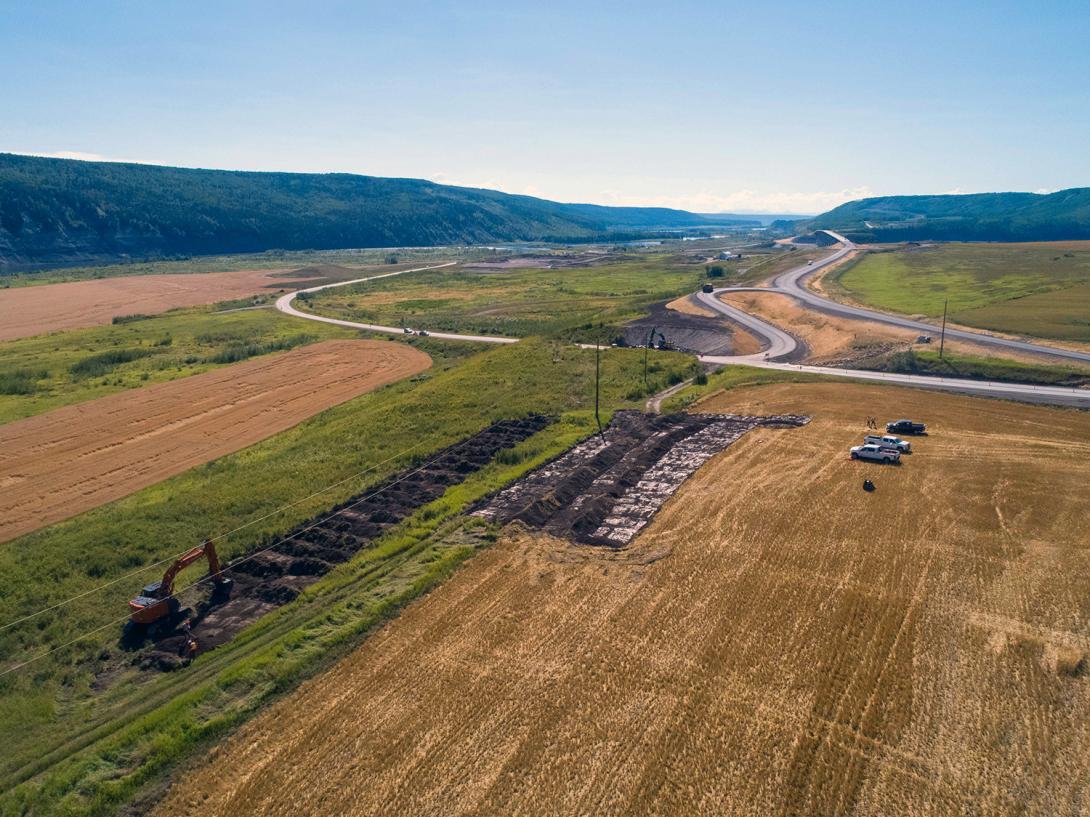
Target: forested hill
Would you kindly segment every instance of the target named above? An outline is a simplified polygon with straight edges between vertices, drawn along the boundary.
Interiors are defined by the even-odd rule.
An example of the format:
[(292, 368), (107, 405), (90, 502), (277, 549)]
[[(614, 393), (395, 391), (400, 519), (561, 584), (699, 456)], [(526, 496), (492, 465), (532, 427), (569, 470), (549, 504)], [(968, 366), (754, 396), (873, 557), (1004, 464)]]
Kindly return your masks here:
[(896, 196), (863, 199), (847, 203), (805, 222), (796, 223), (796, 230), (834, 229), (857, 241), (888, 242), (916, 240), (993, 241), (1026, 241), (1090, 239), (1090, 188), (1073, 188), (1049, 194), (1019, 193), (1001, 193), (925, 196)]
[(0, 264), (57, 262), (125, 256), (152, 257), (274, 250), (441, 245), (523, 240), (583, 239), (615, 233), (719, 224), (724, 220), (666, 208), (630, 208), (567, 204), (487, 190), (446, 186), (420, 180), (383, 178), (344, 174), (271, 173), (188, 169), (146, 165), (81, 161), (0, 154)]

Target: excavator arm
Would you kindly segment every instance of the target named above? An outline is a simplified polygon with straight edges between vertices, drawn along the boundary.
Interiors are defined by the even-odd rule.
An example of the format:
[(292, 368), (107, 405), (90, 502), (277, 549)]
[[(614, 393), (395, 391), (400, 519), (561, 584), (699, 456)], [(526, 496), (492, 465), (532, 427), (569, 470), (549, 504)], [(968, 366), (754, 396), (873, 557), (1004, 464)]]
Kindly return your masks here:
[(198, 546), (186, 552), (167, 569), (160, 584), (160, 595), (164, 597), (173, 594), (173, 587), (174, 579), (181, 570), (198, 561), (203, 557), (207, 557), (209, 563), (210, 575), (217, 576), (220, 572), (220, 565), (214, 545), (211, 540), (206, 539)]
[(209, 565), (209, 571), (218, 589), (229, 586), (231, 581), (221, 576), (221, 566), (213, 542), (207, 538), (199, 546), (192, 548), (172, 563), (159, 583), (147, 586), (139, 596), (129, 602), (132, 621), (139, 624), (150, 624), (170, 615), (172, 606), (177, 607), (177, 603), (173, 599), (175, 578), (180, 571), (203, 558), (207, 558)]

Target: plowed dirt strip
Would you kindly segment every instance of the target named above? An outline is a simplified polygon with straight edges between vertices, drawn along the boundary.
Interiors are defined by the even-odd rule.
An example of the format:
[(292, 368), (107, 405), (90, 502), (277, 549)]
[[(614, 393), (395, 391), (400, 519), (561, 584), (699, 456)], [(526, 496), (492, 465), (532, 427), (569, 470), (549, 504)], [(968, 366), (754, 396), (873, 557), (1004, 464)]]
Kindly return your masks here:
[(400, 343), (361, 340), (324, 342), (282, 354), (267, 356), (180, 380), (102, 398), (0, 426), (0, 541), (5, 541), (121, 497), (198, 465), (260, 441), (340, 402), (428, 368), (432, 362), (427, 354)]
[(263, 292), (274, 293), (282, 289), (294, 289), (306, 284), (304, 275), (297, 281), (277, 270), (242, 270), (216, 273), (147, 275), (43, 285), (0, 290), (0, 341), (32, 336), (60, 330), (109, 324), (115, 316), (135, 314), (157, 314), (173, 308), (199, 305), (240, 298)]
[[(1090, 683), (1085, 662), (1090, 646), (1090, 480), (1086, 479), (1090, 424), (1082, 413), (872, 386), (791, 384), (734, 391), (708, 402), (706, 410), (749, 414), (806, 413), (814, 420), (801, 430), (755, 429), (695, 474), (627, 551), (608, 552), (518, 532), (484, 553), (334, 668), (304, 685), (181, 776), (156, 813), (165, 817), (358, 814), (465, 815), (1045, 815), (1081, 813), (1090, 779)], [(846, 447), (861, 438), (866, 416), (920, 416), (934, 429), (899, 469), (849, 461)], [(873, 495), (861, 491), (865, 475), (878, 483)]]

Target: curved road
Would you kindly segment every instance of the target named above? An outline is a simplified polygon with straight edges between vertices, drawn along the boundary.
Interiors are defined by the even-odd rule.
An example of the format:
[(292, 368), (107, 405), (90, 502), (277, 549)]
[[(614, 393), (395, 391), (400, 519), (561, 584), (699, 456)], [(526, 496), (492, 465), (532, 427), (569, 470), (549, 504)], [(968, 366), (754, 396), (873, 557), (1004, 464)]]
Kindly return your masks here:
[[(698, 292), (694, 296), (699, 302), (725, 315), (762, 338), (767, 348), (759, 354), (740, 356), (698, 356), (702, 362), (720, 365), (741, 364), (764, 368), (804, 372), (818, 375), (880, 381), (895, 384), (1090, 408), (1090, 391), (1077, 389), (878, 372), (784, 363), (776, 360), (790, 354), (798, 345), (796, 339), (782, 329), (721, 301), (717, 295), (725, 292), (751, 290), (784, 292), (795, 296), (794, 287), (802, 293), (799, 299), (830, 311), (873, 320), (878, 316), (897, 325), (935, 329), (929, 325), (846, 306), (817, 296), (802, 287), (801, 281), (806, 276), (844, 257), (855, 246), (842, 237), (829, 233), (846, 245), (827, 257), (777, 276), (771, 288), (719, 288), (710, 293)], [(404, 328), (362, 323), (326, 317), (298, 310), (291, 305), (298, 295), (415, 272), (454, 266), (457, 262), (410, 269), (317, 286), (285, 294), (275, 304), (279, 311), (297, 317), (350, 328), (394, 335), (404, 335)], [(958, 332), (969, 339), (1051, 354), (1090, 361), (1089, 355), (966, 332)], [(429, 335), (439, 339), (500, 344), (517, 343), (519, 338), (434, 332)]]
[[(741, 291), (778, 292), (789, 295), (819, 310), (856, 319), (874, 320), (893, 325), (932, 332), (938, 329), (928, 324), (842, 304), (819, 296), (804, 287), (802, 281), (818, 270), (836, 262), (855, 249), (855, 245), (839, 234), (825, 231), (845, 245), (827, 257), (781, 274), (774, 279), (771, 287), (722, 287), (710, 293), (698, 292), (693, 295), (699, 303), (722, 314), (751, 331), (763, 341), (766, 347), (761, 353), (742, 356), (698, 356), (702, 362), (720, 365), (743, 364), (764, 368), (797, 371), (827, 376), (836, 376), (1015, 399), (1090, 408), (1090, 391), (1081, 389), (916, 375), (783, 363), (782, 359), (798, 349), (798, 341), (782, 329), (720, 300), (720, 294)], [(1090, 354), (947, 328), (946, 334), (973, 341), (1076, 360), (1090, 362)]]
[[(301, 294), (321, 291), (326, 289), (359, 283), (411, 273), (453, 266), (459, 262), (449, 262), (441, 264), (403, 270), (346, 281), (327, 284), (295, 291), (281, 296), (275, 303), (276, 309), (286, 314), (306, 319), (344, 327), (394, 335), (405, 335), (404, 328), (362, 323), (332, 318), (301, 311), (292, 306), (292, 302)], [(436, 332), (429, 332), (430, 337), (448, 340), (454, 340), (501, 344), (515, 343), (519, 339), (500, 336), (483, 336)]]
[[(840, 303), (821, 296), (805, 287), (804, 280), (821, 268), (837, 261), (856, 249), (855, 245), (846, 238), (831, 231), (824, 231), (842, 243), (843, 247), (831, 255), (811, 265), (803, 266), (784, 272), (773, 279), (770, 289), (790, 295), (800, 302), (825, 313), (857, 319), (867, 320), (918, 331), (924, 334), (938, 334), (942, 328), (934, 324)], [(1090, 353), (1001, 337), (985, 333), (946, 327), (946, 336), (976, 343), (1001, 347), (1041, 355), (1086, 363), (1090, 363)]]

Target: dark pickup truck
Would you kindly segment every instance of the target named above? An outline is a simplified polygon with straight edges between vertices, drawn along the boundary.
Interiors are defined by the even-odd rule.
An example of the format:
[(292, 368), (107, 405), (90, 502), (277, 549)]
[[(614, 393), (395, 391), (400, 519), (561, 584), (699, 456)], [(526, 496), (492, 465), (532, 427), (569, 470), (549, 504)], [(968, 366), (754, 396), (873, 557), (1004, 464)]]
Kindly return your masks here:
[(702, 292), (709, 293), (713, 292), (714, 288), (712, 284), (706, 283), (702, 285)]
[(898, 434), (920, 435), (926, 433), (926, 425), (922, 423), (918, 423), (905, 419), (901, 419), (886, 424), (887, 432)]

